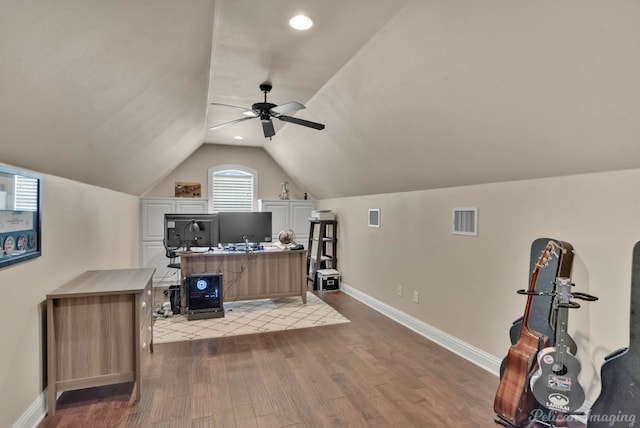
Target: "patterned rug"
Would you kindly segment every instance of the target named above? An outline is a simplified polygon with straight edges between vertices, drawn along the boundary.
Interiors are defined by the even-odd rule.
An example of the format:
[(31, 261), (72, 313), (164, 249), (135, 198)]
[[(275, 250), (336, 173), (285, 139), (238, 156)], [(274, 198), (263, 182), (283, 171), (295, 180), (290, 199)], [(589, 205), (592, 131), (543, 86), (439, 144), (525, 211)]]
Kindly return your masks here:
[(268, 299), (232, 302), (224, 302), (225, 317), (188, 321), (185, 315), (175, 315), (165, 318), (158, 317), (154, 323), (153, 340), (154, 344), (257, 333), (312, 327), (351, 322), (313, 294), (307, 292), (307, 304), (303, 304), (300, 297), (287, 297), (276, 299)]

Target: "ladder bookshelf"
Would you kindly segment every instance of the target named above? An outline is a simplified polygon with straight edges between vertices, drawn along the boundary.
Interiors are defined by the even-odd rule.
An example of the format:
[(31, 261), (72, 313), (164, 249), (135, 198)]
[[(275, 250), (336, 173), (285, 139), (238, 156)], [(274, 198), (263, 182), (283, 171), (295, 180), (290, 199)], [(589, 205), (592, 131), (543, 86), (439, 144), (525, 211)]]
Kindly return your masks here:
[(337, 220), (319, 220), (311, 219), (310, 224), (309, 239), (307, 248), (308, 252), (307, 263), (307, 284), (311, 281), (314, 290), (318, 289), (317, 278), (317, 271), (320, 269), (337, 269)]

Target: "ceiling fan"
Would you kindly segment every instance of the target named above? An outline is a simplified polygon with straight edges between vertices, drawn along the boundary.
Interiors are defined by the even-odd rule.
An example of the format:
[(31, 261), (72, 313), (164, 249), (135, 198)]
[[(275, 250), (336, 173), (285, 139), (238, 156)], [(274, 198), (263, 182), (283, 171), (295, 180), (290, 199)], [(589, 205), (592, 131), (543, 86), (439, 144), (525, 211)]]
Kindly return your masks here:
[(216, 130), (231, 125), (255, 118), (260, 118), (265, 138), (270, 138), (275, 135), (275, 131), (272, 118), (276, 118), (282, 121), (304, 126), (319, 130), (326, 128), (324, 124), (309, 121), (286, 115), (285, 114), (297, 111), (306, 108), (303, 104), (294, 101), (280, 105), (267, 102), (267, 94), (272, 90), (272, 84), (268, 82), (264, 82), (259, 86), (264, 95), (264, 102), (254, 103), (250, 109), (242, 107), (218, 103), (211, 103), (211, 105), (215, 105), (234, 108), (243, 110), (249, 116), (219, 124), (209, 128), (209, 130)]

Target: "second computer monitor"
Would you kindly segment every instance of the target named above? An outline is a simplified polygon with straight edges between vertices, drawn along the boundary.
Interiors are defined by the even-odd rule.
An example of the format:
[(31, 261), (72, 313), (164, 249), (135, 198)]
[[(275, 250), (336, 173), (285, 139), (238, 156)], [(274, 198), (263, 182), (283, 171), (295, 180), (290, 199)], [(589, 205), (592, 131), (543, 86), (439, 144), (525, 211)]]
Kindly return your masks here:
[(272, 238), (272, 212), (219, 212), (219, 224), (220, 230), (219, 241), (223, 244), (230, 244), (250, 242), (250, 243), (271, 242)]

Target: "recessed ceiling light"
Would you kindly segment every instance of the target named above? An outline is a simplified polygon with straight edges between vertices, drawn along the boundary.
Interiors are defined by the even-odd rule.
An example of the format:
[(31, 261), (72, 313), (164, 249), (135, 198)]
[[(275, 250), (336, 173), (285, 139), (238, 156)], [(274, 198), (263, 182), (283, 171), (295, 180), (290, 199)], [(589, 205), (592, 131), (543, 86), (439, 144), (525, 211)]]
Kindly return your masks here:
[(295, 29), (298, 30), (308, 30), (313, 24), (312, 20), (308, 17), (304, 15), (298, 15), (293, 17), (292, 17), (289, 22), (290, 26)]
[(235, 140), (243, 140), (244, 138), (243, 136), (237, 135), (232, 138)]

